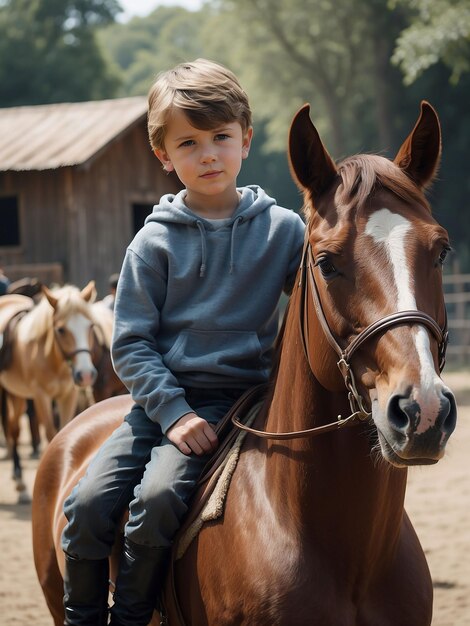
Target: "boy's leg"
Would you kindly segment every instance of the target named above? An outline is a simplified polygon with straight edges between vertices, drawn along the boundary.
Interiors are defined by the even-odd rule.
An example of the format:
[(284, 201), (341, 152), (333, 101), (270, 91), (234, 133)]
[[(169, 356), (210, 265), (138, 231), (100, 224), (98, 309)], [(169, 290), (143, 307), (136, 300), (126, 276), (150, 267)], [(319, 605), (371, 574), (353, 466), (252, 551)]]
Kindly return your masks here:
[(68, 521), (62, 536), (62, 546), (66, 554), (64, 584), (65, 625), (73, 626), (102, 626), (107, 623), (108, 559), (123, 514), (131, 500), (134, 487), (140, 481), (145, 465), (149, 458), (152, 447), (159, 444), (162, 436), (159, 426), (150, 421), (140, 407), (134, 407), (123, 423), (103, 445), (91, 463), (86, 474), (80, 481), (64, 504), (64, 511)]
[[(111, 608), (111, 626), (146, 626), (150, 620), (163, 584), (173, 539), (188, 508), (187, 502), (204, 467), (208, 460), (208, 456), (184, 455), (165, 437), (160, 446), (153, 449), (141, 482), (134, 491), (135, 499), (131, 502), (124, 549), (114, 597), (114, 604)], [(194, 411), (211, 423), (216, 424), (230, 408), (242, 391), (216, 392), (212, 390), (186, 390), (186, 399)]]

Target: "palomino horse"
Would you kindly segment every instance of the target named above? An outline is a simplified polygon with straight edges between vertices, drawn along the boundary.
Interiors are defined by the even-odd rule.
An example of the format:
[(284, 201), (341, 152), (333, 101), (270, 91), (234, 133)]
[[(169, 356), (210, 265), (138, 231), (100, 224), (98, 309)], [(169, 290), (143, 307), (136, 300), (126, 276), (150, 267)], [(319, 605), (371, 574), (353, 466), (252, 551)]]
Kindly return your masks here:
[[(68, 285), (53, 291), (43, 286), (44, 297), (35, 306), (31, 298), (19, 295), (6, 295), (0, 299), (0, 330), (5, 331), (4, 338), (8, 341), (9, 359), (0, 372), (0, 386), (6, 393), (7, 438), (13, 454), (17, 489), (26, 500), (27, 496), (21, 474), (21, 467), (16, 449), (19, 432), (19, 420), (25, 409), (26, 399), (32, 399), (39, 422), (44, 425), (47, 437), (50, 441), (56, 433), (52, 408), (53, 399), (59, 415), (61, 427), (75, 416), (78, 387), (91, 385), (97, 373), (91, 359), (91, 352), (93, 339), (92, 330), (94, 319), (90, 305), (97, 292), (92, 281), (81, 291), (75, 286)], [(16, 316), (16, 323), (8, 328), (9, 321)]]
[(104, 301), (100, 300), (92, 304), (91, 307), (95, 322), (93, 329), (94, 340), (91, 352), (91, 356), (92, 362), (96, 370), (96, 376), (91, 388), (83, 389), (77, 405), (77, 410), (82, 411), (96, 402), (112, 397), (128, 393), (127, 389), (115, 372), (112, 363), (110, 350), (114, 320), (114, 313)]
[[(244, 443), (220, 520), (208, 522), (173, 567), (179, 607), (168, 592), (168, 623), (172, 626), (426, 626), (432, 622), (432, 583), (424, 554), (404, 507), (407, 466), (437, 463), (456, 422), (455, 398), (439, 377), (446, 345), (446, 318), (440, 269), (449, 245), (446, 231), (435, 222), (422, 190), (432, 179), (440, 158), (440, 129), (437, 115), (429, 104), (423, 102), (420, 118), (393, 162), (375, 155), (354, 156), (335, 166), (311, 122), (307, 105), (295, 116), (290, 133), (290, 161), (295, 178), (305, 194), (305, 212), (308, 224), (303, 260), (286, 316), (268, 398)], [(56, 625), (63, 620), (60, 535), (64, 524), (61, 504), (86, 467), (97, 446), (118, 426), (131, 403), (127, 396), (96, 405), (61, 432), (49, 448), (38, 471), (33, 502), (34, 553), (38, 575)]]

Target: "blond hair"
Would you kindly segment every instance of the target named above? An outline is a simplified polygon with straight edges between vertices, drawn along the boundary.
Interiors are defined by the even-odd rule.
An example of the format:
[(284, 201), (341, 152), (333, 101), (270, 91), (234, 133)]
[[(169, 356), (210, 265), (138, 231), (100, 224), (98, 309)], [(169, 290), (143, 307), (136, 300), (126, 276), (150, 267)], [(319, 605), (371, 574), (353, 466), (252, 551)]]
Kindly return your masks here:
[(191, 62), (182, 63), (167, 71), (160, 73), (149, 91), (148, 100), (148, 130), (150, 143), (153, 149), (164, 149), (164, 143), (166, 127), (171, 111), (175, 108), (181, 109), (194, 127), (203, 130), (210, 130), (222, 124), (236, 121), (240, 123), (244, 135), (252, 123), (251, 112), (247, 96), (233, 73), (220, 64), (201, 58)]

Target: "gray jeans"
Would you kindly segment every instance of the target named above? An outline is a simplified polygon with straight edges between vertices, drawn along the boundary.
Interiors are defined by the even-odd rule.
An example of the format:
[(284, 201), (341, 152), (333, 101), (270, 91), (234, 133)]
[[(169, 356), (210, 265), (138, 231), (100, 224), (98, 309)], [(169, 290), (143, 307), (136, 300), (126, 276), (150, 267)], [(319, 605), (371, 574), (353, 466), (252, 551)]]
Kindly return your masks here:
[[(129, 519), (125, 527), (125, 535), (135, 543), (155, 547), (169, 547), (187, 509), (187, 502), (204, 467), (208, 460), (208, 456), (184, 455), (163, 435), (159, 425), (151, 421), (140, 406), (135, 405), (124, 421), (101, 447), (91, 462), (85, 475), (74, 488), (64, 504), (64, 512), (68, 522), (63, 531), (62, 540), (62, 549), (72, 556), (81, 559), (100, 559), (109, 556), (120, 523), (125, 510), (129, 506)], [(219, 390), (186, 388), (186, 399), (195, 412), (212, 424), (216, 425), (245, 390), (239, 389), (227, 389)]]

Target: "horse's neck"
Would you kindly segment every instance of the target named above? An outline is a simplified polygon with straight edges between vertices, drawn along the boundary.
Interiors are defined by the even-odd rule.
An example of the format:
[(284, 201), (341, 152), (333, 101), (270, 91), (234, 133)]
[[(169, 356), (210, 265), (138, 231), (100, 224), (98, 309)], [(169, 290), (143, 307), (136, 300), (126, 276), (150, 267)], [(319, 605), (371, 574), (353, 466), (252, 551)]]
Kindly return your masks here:
[[(371, 426), (361, 424), (312, 437), (279, 441), (274, 440), (259, 444), (264, 450), (264, 483), (272, 505), (280, 516), (285, 517), (286, 510), (300, 534), (304, 532), (306, 540), (314, 535), (325, 540), (334, 538), (333, 543), (355, 534), (357, 542), (352, 542), (367, 551), (367, 546), (372, 541), (385, 543), (400, 532), (407, 471), (397, 469), (374, 457), (371, 440), (376, 435)], [(302, 430), (334, 421), (339, 413), (345, 418), (350, 412), (346, 391), (328, 391), (313, 375), (300, 348), (298, 324), (287, 325), (275, 388), (267, 419), (266, 430), (278, 432), (289, 430)], [(323, 365), (329, 361), (319, 349), (316, 356)]]
[(42, 346), (41, 352), (44, 357), (51, 358), (57, 350), (54, 340), (54, 333), (52, 317), (52, 313), (47, 302), (42, 301), (37, 305), (21, 320), (18, 332), (18, 336), (19, 342), (28, 348)]

